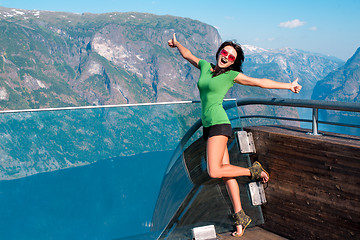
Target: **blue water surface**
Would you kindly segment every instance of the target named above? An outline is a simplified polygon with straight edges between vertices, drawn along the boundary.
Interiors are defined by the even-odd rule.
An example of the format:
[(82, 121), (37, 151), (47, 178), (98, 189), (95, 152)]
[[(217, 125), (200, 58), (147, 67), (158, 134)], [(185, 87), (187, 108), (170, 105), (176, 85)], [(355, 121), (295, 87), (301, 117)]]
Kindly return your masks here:
[[(359, 125), (359, 119), (358, 115), (352, 116), (353, 117), (339, 114), (336, 118), (326, 113), (326, 111), (320, 109), (319, 112), (319, 121), (333, 122), (337, 123), (350, 124), (354, 124)], [(320, 124), (322, 123), (318, 124), (318, 132), (321, 134), (323, 131), (343, 134), (356, 136), (360, 136), (360, 129), (356, 128), (326, 124)], [(312, 109), (299, 109), (299, 114), (300, 118), (312, 120)], [(312, 129), (312, 123), (308, 123), (302, 122), (301, 127), (305, 128)]]
[(163, 177), (173, 151), (165, 151), (140, 154), (139, 155), (102, 160), (87, 166), (77, 167), (51, 172), (39, 174), (19, 179), (0, 181), (0, 239), (113, 239), (150, 232), (151, 220)]

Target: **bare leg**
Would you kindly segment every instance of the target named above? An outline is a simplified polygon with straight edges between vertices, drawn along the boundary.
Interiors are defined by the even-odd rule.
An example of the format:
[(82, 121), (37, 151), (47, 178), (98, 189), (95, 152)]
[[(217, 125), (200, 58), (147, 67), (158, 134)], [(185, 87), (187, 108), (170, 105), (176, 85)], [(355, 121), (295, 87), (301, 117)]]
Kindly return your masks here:
[[(229, 164), (229, 163), (224, 164), (222, 161), (224, 156), (225, 151), (227, 151), (227, 147), (228, 137), (221, 135), (217, 135), (219, 136), (214, 136), (209, 138), (207, 142), (207, 149), (208, 171), (210, 177), (215, 178), (224, 178), (229, 177), (231, 178), (241, 176), (251, 176), (250, 170), (248, 168), (244, 168)], [(265, 172), (261, 172), (261, 178), (263, 178), (263, 182), (268, 182), (269, 176)]]
[[(236, 213), (242, 210), (239, 187), (236, 179), (234, 178), (223, 178), (224, 183), (225, 182), (227, 190), (231, 199), (234, 211)], [(242, 225), (237, 225), (236, 228), (236, 233), (240, 235), (242, 234), (243, 230)]]
[[(224, 177), (223, 180), (225, 184), (232, 203), (233, 207), (235, 213), (240, 211), (242, 208), (240, 196), (239, 186), (237, 181), (235, 178), (231, 177)], [(228, 151), (227, 146), (226, 146), (222, 162), (223, 165), (227, 165), (230, 164)], [(243, 230), (241, 225), (237, 225), (239, 226), (236, 226), (236, 232), (237, 234), (241, 234)]]
[(249, 169), (236, 166), (229, 163), (230, 162), (223, 163), (224, 154), (227, 152), (227, 147), (228, 137), (220, 135), (218, 136), (214, 136), (208, 139), (207, 146), (207, 150), (208, 170), (210, 177), (215, 178), (223, 178), (229, 177), (231, 178), (239, 176), (251, 176)]
[[(225, 177), (223, 178), (222, 178), (225, 184), (231, 200), (235, 212), (236, 212), (240, 211), (242, 208), (241, 206), (240, 195), (239, 187), (236, 179), (232, 177)], [(226, 146), (226, 150), (225, 150), (222, 162), (224, 164), (230, 164), (228, 150)]]
[[(239, 187), (237, 181), (234, 177), (243, 176), (251, 176), (250, 170), (248, 168), (244, 168), (233, 165), (230, 164), (228, 151), (227, 147), (228, 137), (219, 135), (221, 136), (214, 136), (208, 139), (207, 146), (207, 155), (208, 169), (209, 175), (213, 178), (222, 178), (227, 188), (230, 198), (232, 202), (235, 213), (239, 212), (242, 208), (241, 204)], [(243, 230), (242, 225), (236, 226), (237, 230), (234, 234), (242, 234)], [(261, 172), (261, 176), (264, 182), (268, 181), (268, 176), (265, 172)]]

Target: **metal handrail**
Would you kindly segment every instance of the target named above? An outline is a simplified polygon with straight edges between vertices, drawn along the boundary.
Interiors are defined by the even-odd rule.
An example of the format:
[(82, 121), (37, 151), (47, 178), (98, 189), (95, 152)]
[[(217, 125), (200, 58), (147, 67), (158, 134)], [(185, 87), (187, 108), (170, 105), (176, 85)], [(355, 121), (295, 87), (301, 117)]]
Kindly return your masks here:
[[(311, 123), (313, 122), (313, 120), (296, 118), (280, 117), (273, 116), (259, 115), (245, 115), (247, 116), (242, 116), (234, 118), (231, 118), (230, 121), (239, 119), (256, 118), (272, 119), (288, 121), (306, 122)], [(337, 126), (349, 127), (356, 128), (360, 128), (360, 125), (344, 123), (340, 123), (325, 121), (318, 120), (317, 122), (321, 124), (325, 124)]]
[(297, 107), (321, 109), (334, 110), (345, 111), (360, 112), (360, 103), (343, 102), (333, 101), (314, 100), (300, 99), (275, 98), (246, 98), (237, 100), (237, 106), (248, 105), (260, 104), (265, 105), (273, 105), (282, 106)]
[[(309, 108), (313, 109), (312, 116), (312, 130), (311, 135), (319, 135), (318, 130), (318, 122), (319, 124), (318, 115), (318, 109), (335, 110), (341, 111), (360, 112), (360, 103), (341, 102), (329, 101), (315, 100), (297, 99), (275, 98), (266, 98), (262, 99), (258, 98), (248, 98), (242, 99), (236, 101), (237, 106), (252, 105), (259, 105), (257, 104), (266, 105), (285, 106), (292, 107), (296, 107)], [(346, 126), (353, 127), (359, 127), (356, 125), (351, 126), (350, 124)], [(327, 124), (331, 124), (331, 122), (323, 122)], [(334, 123), (335, 126), (339, 124)], [(231, 108), (230, 104), (228, 109)]]
[[(223, 106), (226, 111), (232, 108), (237, 107), (248, 105), (268, 105), (290, 107), (295, 107), (308, 108), (313, 109), (312, 120), (299, 119), (296, 121), (312, 122), (312, 131), (309, 135), (320, 135), (318, 132), (318, 123), (323, 123), (327, 124), (340, 125), (351, 127), (360, 127), (359, 125), (352, 124), (340, 124), (328, 122), (318, 122), (318, 109), (335, 110), (341, 111), (360, 112), (360, 103), (338, 102), (332, 101), (314, 100), (298, 99), (276, 98), (246, 98), (242, 99), (236, 100), (236, 107), (233, 101), (224, 101)], [(174, 152), (167, 171), (168, 172), (178, 157), (182, 152), (184, 147), (192, 136), (202, 125), (201, 119), (200, 119), (188, 130), (180, 141)], [(272, 117), (275, 119), (282, 119), (279, 117)], [(295, 122), (295, 119), (291, 120)]]
[[(294, 107), (309, 108), (313, 109), (312, 120), (300, 119), (296, 120), (305, 122), (310, 121), (312, 122), (312, 135), (318, 135), (318, 123), (330, 124), (343, 126), (356, 127), (360, 127), (360, 125), (350, 124), (341, 124), (329, 122), (321, 121), (318, 120), (318, 109), (332, 110), (345, 111), (356, 112), (360, 112), (360, 103), (340, 102), (331, 101), (315, 100), (298, 99), (276, 98), (245, 98), (243, 99), (236, 100), (236, 106), (238, 107), (248, 105), (268, 105), (288, 107)], [(184, 146), (193, 134), (200, 128), (202, 124), (200, 118), (188, 131), (180, 142), (178, 147)], [(225, 111), (235, 107), (233, 102), (228, 101), (223, 104)], [(281, 119), (281, 117), (271, 117), (277, 119)], [(295, 119), (292, 119), (292, 121), (296, 121)], [(291, 120), (289, 119), (282, 119), (285, 120)]]
[(130, 107), (149, 106), (164, 105), (181, 104), (196, 103), (200, 103), (200, 101), (196, 100), (194, 101), (185, 101), (167, 102), (147, 103), (124, 104), (110, 105), (103, 105), (87, 106), (69, 107), (49, 108), (31, 109), (11, 110), (0, 110), (0, 114), (19, 113), (26, 113), (41, 112), (62, 111), (77, 110), (98, 109), (116, 108), (121, 107)]

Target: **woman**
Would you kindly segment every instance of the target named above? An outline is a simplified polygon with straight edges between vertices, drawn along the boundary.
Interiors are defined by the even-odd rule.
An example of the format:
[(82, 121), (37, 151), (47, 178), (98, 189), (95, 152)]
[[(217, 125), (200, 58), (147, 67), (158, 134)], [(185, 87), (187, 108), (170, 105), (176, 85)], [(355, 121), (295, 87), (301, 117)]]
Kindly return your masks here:
[(244, 60), (244, 55), (240, 45), (229, 41), (223, 43), (219, 48), (216, 54), (217, 63), (215, 66), (194, 56), (190, 51), (178, 42), (174, 33), (172, 39), (168, 41), (168, 45), (172, 48), (177, 48), (184, 59), (185, 59), (200, 70), (200, 77), (197, 84), (200, 94), (202, 110), (202, 121), (204, 132), (204, 137), (207, 142), (207, 156), (208, 172), (211, 178), (222, 178), (226, 186), (232, 202), (235, 214), (233, 216), (235, 220), (236, 231), (231, 234), (234, 236), (242, 236), (245, 229), (251, 221), (250, 217), (246, 215), (242, 209), (240, 198), (239, 186), (235, 178), (239, 176), (248, 176), (254, 179), (261, 179), (265, 184), (269, 179), (269, 175), (257, 161), (249, 168), (243, 168), (230, 164), (227, 143), (232, 133), (230, 122), (222, 105), (223, 100), (228, 90), (236, 83), (245, 85), (271, 89), (287, 89), (298, 94), (302, 87), (298, 83), (298, 79), (290, 83), (285, 83), (273, 81), (269, 79), (261, 79), (249, 77), (242, 73), (242, 64)]

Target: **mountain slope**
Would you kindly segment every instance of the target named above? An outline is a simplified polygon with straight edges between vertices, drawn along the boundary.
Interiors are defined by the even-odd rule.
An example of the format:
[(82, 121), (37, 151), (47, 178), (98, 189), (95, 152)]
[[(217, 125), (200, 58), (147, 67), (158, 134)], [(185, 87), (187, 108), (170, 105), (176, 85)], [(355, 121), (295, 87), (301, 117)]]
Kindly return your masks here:
[(338, 101), (353, 102), (360, 102), (360, 48), (358, 48), (354, 55), (345, 63), (345, 65), (332, 72), (323, 79), (324, 80), (319, 81), (314, 89), (312, 97), (313, 99), (322, 100)]
[(177, 32), (177, 36), (198, 56), (207, 59), (217, 47), (221, 40), (215, 28), (197, 21), (169, 16), (158, 16), (149, 14), (131, 13), (83, 14), (60, 13), (39, 11), (30, 11), (0, 8), (0, 28), (4, 34), (0, 34), (0, 77), (1, 81), (0, 90), (1, 97), (0, 106), (7, 109), (14, 108), (31, 108), (88, 105), (167, 101), (194, 98), (195, 86), (198, 72), (180, 58), (178, 53), (167, 47), (167, 40), (171, 37), (173, 32)]
[[(315, 87), (313, 92), (312, 99), (321, 100), (333, 101), (340, 102), (360, 102), (360, 48), (358, 48), (354, 55), (345, 63), (345, 65), (332, 72), (328, 75), (322, 80), (317, 83)], [(360, 117), (360, 113), (353, 112), (339, 111), (331, 111), (329, 110), (320, 112), (320, 116), (323, 120), (328, 121), (334, 121), (348, 123), (358, 124)], [(352, 128), (354, 129), (346, 129), (346, 131), (350, 131), (349, 134), (354, 135), (360, 135), (359, 129)]]
[(294, 98), (301, 98), (305, 99), (310, 98), (314, 87), (318, 81), (324, 78), (329, 73), (343, 64), (342, 60), (337, 59), (319, 54), (306, 52), (305, 51), (288, 48), (276, 49), (275, 50), (258, 48), (257, 47), (245, 45), (244, 49), (246, 56), (244, 67), (245, 74), (255, 77), (264, 78), (268, 78), (283, 82), (290, 82), (299, 77), (299, 83), (303, 86), (301, 94), (295, 96), (295, 95), (289, 92), (281, 90), (272, 90), (270, 91), (283, 97)]

